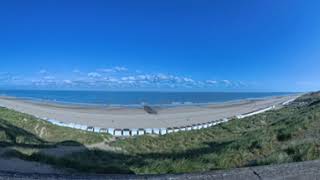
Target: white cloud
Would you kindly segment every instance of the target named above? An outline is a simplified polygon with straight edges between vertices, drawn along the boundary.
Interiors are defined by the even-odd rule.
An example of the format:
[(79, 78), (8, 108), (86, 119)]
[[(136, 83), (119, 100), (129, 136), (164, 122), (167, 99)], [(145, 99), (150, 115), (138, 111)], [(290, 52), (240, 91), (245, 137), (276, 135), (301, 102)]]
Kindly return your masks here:
[(128, 70), (128, 68), (121, 66), (115, 66), (117, 67), (110, 68), (106, 68), (98, 69), (99, 72), (108, 73), (123, 72), (129, 71)]
[(87, 77), (94, 78), (98, 78), (102, 77), (102, 75), (96, 72), (91, 72), (87, 74), (89, 76)]
[(231, 84), (233, 83), (229, 80), (222, 80), (221, 82), (227, 86), (233, 85)]
[[(44, 69), (39, 72), (42, 76), (37, 78), (19, 76), (20, 78), (16, 78), (8, 73), (0, 73), (0, 83), (14, 82), (19, 83), (36, 85), (41, 86), (49, 86), (66, 87), (70, 86), (74, 87), (97, 88), (95, 87), (104, 88), (126, 88), (130, 87), (151, 88), (238, 88), (246, 85), (241, 81), (237, 82), (228, 80), (196, 80), (191, 77), (181, 76), (177, 76), (172, 74), (160, 73), (139, 74), (135, 71), (130, 72), (126, 67), (117, 66), (112, 68), (106, 69), (99, 69), (99, 70), (86, 73), (87, 72), (81, 72), (76, 69), (70, 71), (70, 76), (64, 76), (63, 79), (58, 78), (55, 73), (48, 73), (48, 71)], [(112, 74), (108, 74), (107, 72), (112, 72)], [(118, 73), (120, 72), (126, 72), (124, 73)]]
[(114, 70), (118, 72), (122, 72), (127, 71), (129, 70), (125, 67), (120, 66), (116, 66), (115, 68), (114, 66)]
[(183, 81), (188, 83), (192, 83), (195, 82), (193, 79), (189, 78), (183, 78)]
[(216, 85), (218, 82), (219, 81), (213, 80), (207, 80), (206, 82), (207, 84)]
[(77, 74), (78, 73), (82, 72), (81, 71), (77, 69), (74, 69), (72, 72)]
[(109, 69), (105, 68), (107, 69), (99, 69), (98, 71), (106, 73), (110, 73), (115, 72), (114, 69)]
[(53, 76), (44, 76), (43, 79), (48, 80), (54, 80), (56, 78)]
[(47, 74), (49, 72), (45, 69), (41, 69), (39, 72), (39, 74)]
[(69, 80), (63, 80), (63, 83), (68, 84), (73, 84), (73, 81)]

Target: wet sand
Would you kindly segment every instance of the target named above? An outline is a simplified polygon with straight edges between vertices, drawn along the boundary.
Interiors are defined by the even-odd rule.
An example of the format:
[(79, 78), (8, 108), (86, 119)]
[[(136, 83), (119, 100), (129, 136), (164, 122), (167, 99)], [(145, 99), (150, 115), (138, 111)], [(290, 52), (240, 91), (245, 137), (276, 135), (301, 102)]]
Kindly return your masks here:
[(155, 115), (149, 114), (143, 110), (143, 107), (139, 108), (125, 107), (97, 107), (83, 106), (49, 103), (45, 103), (25, 100), (9, 97), (0, 97), (0, 106), (42, 118), (47, 118), (54, 119), (66, 123), (73, 123), (104, 128), (160, 128), (177, 127), (190, 125), (199, 123), (203, 123), (224, 118), (228, 118), (239, 115), (244, 114), (272, 106), (281, 107), (282, 103), (295, 98), (300, 95), (289, 95), (253, 100), (246, 100), (205, 105), (198, 106), (194, 105), (159, 108), (156, 108), (159, 114)]

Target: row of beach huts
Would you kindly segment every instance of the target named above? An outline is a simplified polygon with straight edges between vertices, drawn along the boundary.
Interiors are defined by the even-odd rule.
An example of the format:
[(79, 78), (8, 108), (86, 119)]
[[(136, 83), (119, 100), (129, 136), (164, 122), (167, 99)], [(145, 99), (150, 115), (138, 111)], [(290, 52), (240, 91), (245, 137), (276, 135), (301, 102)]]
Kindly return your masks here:
[[(205, 123), (194, 124), (192, 125), (179, 127), (163, 128), (127, 128), (123, 129), (113, 128), (103, 128), (84, 125), (77, 124), (73, 123), (64, 123), (60, 121), (54, 119), (44, 118), (40, 118), (48, 122), (58, 126), (66, 127), (86, 131), (98, 133), (106, 133), (119, 137), (127, 137), (144, 135), (148, 134), (161, 135), (169, 134), (183, 131), (187, 131), (198, 130), (207, 128), (221, 124), (227, 122), (233, 118), (223, 118), (225, 119), (216, 120)], [(260, 110), (245, 114), (236, 116), (235, 118), (240, 119), (259, 114), (270, 110), (275, 109), (275, 105), (270, 107), (266, 108)]]
[(189, 126), (178, 127), (166, 128), (131, 128), (126, 129), (108, 128), (103, 128), (84, 125), (77, 124), (73, 123), (65, 123), (58, 121), (54, 119), (42, 118), (44, 120), (55, 125), (65, 127), (82, 130), (91, 132), (100, 133), (106, 133), (110, 134), (114, 136), (120, 136), (124, 137), (137, 136), (149, 134), (159, 135), (163, 135), (182, 131), (186, 131), (197, 130), (211, 127), (228, 121), (230, 120), (226, 118), (219, 120), (213, 121), (205, 123), (194, 124)]

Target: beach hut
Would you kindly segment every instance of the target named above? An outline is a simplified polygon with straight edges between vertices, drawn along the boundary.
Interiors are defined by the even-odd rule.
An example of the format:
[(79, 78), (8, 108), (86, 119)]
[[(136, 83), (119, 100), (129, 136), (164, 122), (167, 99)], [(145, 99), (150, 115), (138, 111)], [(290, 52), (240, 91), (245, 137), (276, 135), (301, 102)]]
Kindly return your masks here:
[(108, 133), (112, 135), (114, 135), (114, 133), (115, 129), (113, 128), (108, 128)]
[(100, 131), (100, 133), (108, 133), (108, 129), (104, 128), (101, 128)]
[(63, 127), (65, 125), (61, 122), (57, 122), (56, 125), (59, 126)]
[(131, 136), (137, 136), (138, 134), (138, 129), (133, 129), (129, 130), (131, 131)]
[(63, 122), (59, 122), (61, 123), (61, 126), (65, 127), (69, 127), (69, 124)]
[(167, 128), (167, 133), (169, 134), (174, 132), (173, 128)]
[(213, 122), (209, 122), (208, 125), (208, 127), (212, 127), (213, 126)]
[(145, 134), (152, 134), (153, 131), (152, 128), (146, 128), (145, 130)]
[(48, 119), (47, 121), (53, 124), (57, 124), (59, 122), (57, 120), (53, 119)]
[(186, 127), (181, 127), (180, 126), (179, 131), (186, 131)]
[(53, 119), (50, 120), (53, 124), (58, 125), (60, 126), (61, 124), (61, 122), (57, 120)]
[(161, 128), (160, 130), (160, 134), (163, 135), (167, 134), (167, 129), (165, 128)]
[(208, 123), (203, 123), (202, 126), (203, 124), (203, 128), (208, 128)]
[(87, 126), (85, 125), (81, 125), (81, 128), (79, 129), (86, 131), (87, 130)]
[(75, 124), (74, 128), (77, 129), (81, 129), (81, 125), (79, 124)]
[(144, 135), (145, 134), (145, 130), (141, 128), (139, 129), (138, 130), (138, 135)]
[(192, 125), (192, 130), (197, 130), (198, 128), (199, 127), (195, 124)]
[(101, 128), (99, 127), (94, 127), (94, 131), (95, 133), (99, 133)]
[(130, 133), (130, 129), (123, 129), (123, 133), (122, 131), (123, 134), (122, 135), (127, 137), (131, 135)]
[(192, 126), (187, 126), (186, 129), (186, 131), (191, 131), (192, 130)]
[(90, 126), (88, 128), (87, 126), (87, 131), (92, 132), (94, 132), (94, 127)]
[(199, 129), (199, 130), (203, 128), (203, 125), (201, 124), (197, 124), (197, 129)]
[(69, 123), (67, 126), (70, 128), (75, 128), (75, 124), (73, 123)]
[(114, 136), (122, 136), (122, 129), (115, 129), (114, 132)]
[(158, 128), (153, 128), (152, 131), (153, 134), (160, 135), (160, 129)]
[(69, 127), (69, 124), (62, 122), (60, 122), (63, 127)]
[(176, 127), (174, 127), (173, 129), (173, 133), (174, 131), (175, 133), (180, 131), (180, 128)]

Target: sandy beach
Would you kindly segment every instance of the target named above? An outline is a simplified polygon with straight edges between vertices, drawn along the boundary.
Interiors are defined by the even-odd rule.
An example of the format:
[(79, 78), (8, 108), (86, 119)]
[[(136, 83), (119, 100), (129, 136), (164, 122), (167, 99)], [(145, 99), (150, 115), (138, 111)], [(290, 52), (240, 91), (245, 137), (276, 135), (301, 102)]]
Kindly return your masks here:
[(73, 123), (97, 127), (106, 128), (163, 128), (185, 126), (199, 123), (203, 123), (224, 118), (227, 118), (269, 107), (274, 105), (280, 108), (282, 103), (295, 98), (299, 95), (288, 95), (254, 100), (246, 100), (205, 105), (199, 106), (195, 105), (171, 107), (161, 108), (157, 108), (158, 114), (154, 115), (146, 113), (142, 108), (110, 107), (92, 107), (60, 104), (48, 103), (44, 103), (7, 97), (0, 97), (0, 106), (42, 118), (46, 118), (55, 119), (65, 123)]

